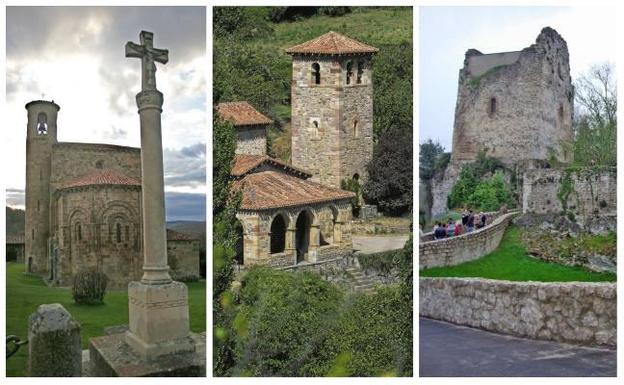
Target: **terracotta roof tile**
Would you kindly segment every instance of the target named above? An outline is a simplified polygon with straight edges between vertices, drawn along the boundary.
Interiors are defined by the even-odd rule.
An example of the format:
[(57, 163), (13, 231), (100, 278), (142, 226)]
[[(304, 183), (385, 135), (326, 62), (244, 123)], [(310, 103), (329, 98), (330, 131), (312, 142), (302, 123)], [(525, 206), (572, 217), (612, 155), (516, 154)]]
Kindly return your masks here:
[(218, 104), (217, 110), (221, 118), (232, 122), (236, 126), (271, 124), (272, 120), (259, 112), (246, 101), (241, 101), (239, 102), (227, 102)]
[(357, 41), (336, 32), (331, 31), (316, 38), (298, 45), (286, 49), (286, 52), (290, 54), (326, 54), (339, 55), (348, 54), (371, 53), (375, 53), (380, 51), (376, 48)]
[(267, 163), (307, 179), (313, 175), (303, 170), (295, 167), (278, 159), (272, 158), (266, 155), (254, 155), (236, 154), (234, 160), (234, 164), (231, 171), (231, 176), (240, 177), (252, 171), (263, 164)]
[(242, 200), (240, 208), (244, 210), (261, 210), (326, 202), (352, 198), (356, 195), (351, 192), (331, 187), (276, 171), (263, 171), (263, 172), (248, 174), (242, 179), (235, 181), (233, 185), (233, 191), (242, 191)]
[(96, 185), (114, 185), (141, 186), (140, 180), (126, 176), (117, 171), (109, 169), (96, 169), (81, 177), (68, 182), (59, 188), (63, 189)]
[(169, 229), (166, 229), (167, 240), (170, 241), (191, 241), (198, 240), (198, 238), (184, 233)]

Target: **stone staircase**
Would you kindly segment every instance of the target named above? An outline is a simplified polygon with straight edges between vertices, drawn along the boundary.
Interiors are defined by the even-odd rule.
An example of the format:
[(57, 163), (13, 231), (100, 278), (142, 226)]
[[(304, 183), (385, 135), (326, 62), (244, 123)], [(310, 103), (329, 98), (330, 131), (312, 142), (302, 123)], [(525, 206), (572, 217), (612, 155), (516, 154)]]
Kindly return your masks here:
[(347, 278), (346, 280), (348, 285), (353, 291), (358, 292), (370, 293), (374, 291), (375, 285), (378, 284), (378, 280), (373, 276), (368, 276), (359, 268), (355, 266), (351, 265), (344, 271)]

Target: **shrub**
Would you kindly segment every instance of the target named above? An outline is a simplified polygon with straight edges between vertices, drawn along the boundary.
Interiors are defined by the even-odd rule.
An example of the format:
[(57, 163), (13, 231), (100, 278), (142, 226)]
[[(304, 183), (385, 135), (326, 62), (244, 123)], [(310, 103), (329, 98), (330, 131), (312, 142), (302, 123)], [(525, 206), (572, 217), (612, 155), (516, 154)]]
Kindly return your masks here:
[(101, 271), (93, 269), (83, 270), (76, 273), (73, 279), (72, 294), (74, 301), (78, 304), (86, 304), (90, 305), (103, 303), (104, 298), (108, 281), (108, 277)]

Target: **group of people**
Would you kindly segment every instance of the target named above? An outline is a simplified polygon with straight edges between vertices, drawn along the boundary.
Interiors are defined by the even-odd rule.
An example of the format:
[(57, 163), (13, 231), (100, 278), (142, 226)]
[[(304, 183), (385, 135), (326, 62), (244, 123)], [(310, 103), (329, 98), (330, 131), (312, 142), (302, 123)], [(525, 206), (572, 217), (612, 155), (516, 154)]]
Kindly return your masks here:
[(433, 230), (434, 239), (439, 239), (451, 237), (474, 231), (475, 227), (477, 229), (484, 227), (487, 221), (487, 217), (483, 212), (475, 216), (472, 210), (464, 210), (461, 215), (461, 220), (454, 221), (450, 217), (447, 223), (441, 222), (437, 222), (434, 227)]

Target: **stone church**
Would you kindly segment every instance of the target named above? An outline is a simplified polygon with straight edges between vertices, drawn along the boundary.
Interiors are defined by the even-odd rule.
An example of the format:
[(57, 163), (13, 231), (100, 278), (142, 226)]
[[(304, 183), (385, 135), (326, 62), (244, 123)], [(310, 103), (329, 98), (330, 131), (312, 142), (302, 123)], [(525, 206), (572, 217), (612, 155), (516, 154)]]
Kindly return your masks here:
[[(83, 269), (98, 269), (109, 277), (109, 287), (118, 288), (126, 287), (128, 282), (140, 280), (143, 264), (141, 194), (141, 160), (139, 148), (105, 144), (57, 142), (57, 117), (60, 107), (52, 101), (37, 100), (27, 103), (26, 177), (25, 258), (26, 271), (43, 276), (53, 285), (66, 286), (71, 285), (73, 275)], [(180, 233), (168, 230), (167, 234), (171, 275), (176, 279), (199, 279), (199, 241)]]
[(573, 111), (574, 89), (571, 82), (568, 47), (564, 39), (553, 28), (547, 27), (541, 31), (534, 44), (520, 51), (484, 54), (473, 48), (466, 52), (462, 68), (459, 72), (458, 92), (453, 133), (451, 160), (444, 173), (437, 175), (432, 182), (432, 215), (447, 212), (447, 197), (464, 164), (475, 160), (479, 152), (484, 151), (488, 155), (499, 159), (519, 176), (526, 170), (542, 167), (553, 157), (564, 164), (572, 160), (572, 153), (566, 150), (565, 144), (573, 139), (572, 119)]
[(352, 215), (350, 201), (355, 195), (339, 188), (342, 179), (353, 178), (362, 181), (366, 179), (365, 165), (372, 159), (373, 143), (373, 110), (372, 57), (377, 49), (334, 32), (329, 33), (285, 50), (292, 56), (293, 68), (291, 105), (292, 109), (292, 165), (266, 155), (266, 141), (267, 127), (273, 122), (246, 102), (221, 103), (216, 109), (220, 117), (233, 123), (238, 137), (234, 164), (231, 172), (235, 190), (242, 193), (242, 202), (237, 216), (242, 225), (242, 244), (239, 251), (239, 263), (246, 265), (290, 266), (301, 263), (315, 263), (344, 257), (352, 252), (351, 227)]

